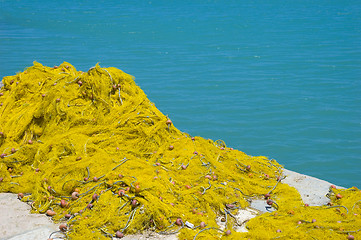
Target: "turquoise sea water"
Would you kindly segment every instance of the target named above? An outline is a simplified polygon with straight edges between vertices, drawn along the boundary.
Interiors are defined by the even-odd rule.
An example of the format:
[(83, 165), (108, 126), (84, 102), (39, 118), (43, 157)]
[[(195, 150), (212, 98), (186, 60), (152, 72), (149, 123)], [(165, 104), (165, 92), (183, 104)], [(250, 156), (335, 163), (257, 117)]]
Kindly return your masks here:
[(85, 71), (99, 62), (103, 67), (114, 66), (134, 75), (137, 83), (162, 112), (171, 118), (176, 127), (191, 134), (213, 139), (222, 139), (230, 146), (241, 150), (251, 155), (264, 155), (275, 159), (289, 169), (323, 179), (347, 187), (356, 186), (361, 187), (361, 2), (357, 0), (283, 1), (133, 1), (39, 1), (0, 1), (0, 77), (12, 75), (31, 65), (34, 60), (49, 66), (57, 65), (67, 60), (79, 70)]

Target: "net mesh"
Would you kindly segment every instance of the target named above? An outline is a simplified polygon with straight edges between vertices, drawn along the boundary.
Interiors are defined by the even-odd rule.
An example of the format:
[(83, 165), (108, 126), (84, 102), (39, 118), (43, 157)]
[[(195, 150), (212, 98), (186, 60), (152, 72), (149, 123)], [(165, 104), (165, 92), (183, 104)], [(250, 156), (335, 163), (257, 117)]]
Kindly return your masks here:
[[(77, 71), (72, 65), (66, 62), (57, 67), (47, 67), (35, 61), (33, 66), (16, 75), (3, 78), (4, 86), (0, 92), (0, 191), (18, 193), (21, 200), (30, 204), (34, 213), (49, 214), (55, 222), (65, 222), (64, 237), (71, 239), (104, 239), (151, 230), (163, 234), (178, 234), (178, 239), (277, 239), (337, 239), (345, 239), (352, 235), (359, 238), (361, 226), (361, 192), (357, 188), (345, 189), (330, 189), (330, 206), (306, 207), (296, 189), (282, 183), (282, 166), (274, 160), (262, 156), (254, 157), (228, 147), (222, 140), (215, 141), (197, 136), (193, 137), (177, 129), (169, 118), (161, 113), (135, 83), (133, 77), (116, 68), (103, 68), (97, 65), (86, 72)], [(239, 223), (235, 216), (239, 210), (248, 207), (252, 199), (264, 199), (265, 193), (272, 211), (260, 215), (246, 223)], [(234, 227), (245, 224), (249, 232), (235, 232)], [(221, 228), (216, 220), (219, 216), (225, 218), (225, 228)]]

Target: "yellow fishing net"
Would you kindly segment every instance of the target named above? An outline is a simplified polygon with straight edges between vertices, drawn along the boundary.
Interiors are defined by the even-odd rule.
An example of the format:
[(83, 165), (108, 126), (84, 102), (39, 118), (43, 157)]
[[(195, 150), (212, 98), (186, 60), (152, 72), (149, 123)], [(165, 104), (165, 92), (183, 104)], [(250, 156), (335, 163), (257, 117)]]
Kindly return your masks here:
[[(3, 78), (4, 87), (0, 91), (0, 191), (18, 193), (21, 200), (31, 205), (33, 212), (48, 214), (55, 222), (64, 223), (60, 227), (66, 239), (107, 239), (150, 230), (163, 234), (178, 234), (178, 239), (325, 239), (343, 239), (360, 237), (361, 221), (361, 191), (355, 188), (344, 190), (331, 189), (329, 196), (334, 206), (309, 207), (304, 205), (297, 191), (282, 182), (282, 167), (276, 161), (263, 157), (254, 157), (228, 147), (220, 140), (214, 141), (189, 135), (178, 130), (167, 116), (161, 113), (134, 82), (133, 77), (115, 68), (102, 68), (98, 65), (85, 72), (78, 71), (70, 64), (65, 62), (59, 66), (51, 68), (35, 62), (33, 66), (16, 75)], [(238, 223), (236, 216), (238, 211), (247, 207), (252, 199), (264, 199), (265, 193), (272, 211), (254, 218), (248, 222)], [(244, 233), (236, 232), (233, 227), (246, 224), (249, 231)], [(222, 218), (226, 228), (221, 228), (215, 219)]]

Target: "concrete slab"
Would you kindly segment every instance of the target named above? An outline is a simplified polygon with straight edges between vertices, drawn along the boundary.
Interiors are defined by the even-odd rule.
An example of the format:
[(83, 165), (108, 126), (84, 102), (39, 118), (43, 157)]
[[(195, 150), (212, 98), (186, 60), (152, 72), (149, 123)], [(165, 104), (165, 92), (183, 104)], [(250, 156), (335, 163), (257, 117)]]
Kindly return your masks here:
[[(36, 231), (35, 235), (43, 236), (45, 233), (47, 239), (50, 233), (58, 230), (56, 225), (46, 216), (43, 214), (30, 214), (31, 207), (27, 204), (18, 200), (16, 194), (6, 193), (0, 193), (0, 239), (13, 239), (12, 237), (24, 234), (29, 232)], [(28, 237), (26, 238), (19, 238), (22, 239), (36, 239), (38, 238)], [(44, 229), (41, 231), (36, 229)]]
[[(25, 232), (21, 234), (17, 235), (13, 237), (8, 238), (8, 240), (30, 240), (28, 239), (35, 240), (44, 240), (48, 239), (52, 232), (54, 232), (54, 229), (47, 227), (39, 227), (41, 228), (37, 228), (30, 231)], [(55, 235), (51, 236), (54, 237)], [(60, 236), (62, 236), (61, 234)]]
[[(332, 183), (313, 177), (285, 169), (284, 168), (283, 174), (287, 177), (281, 182), (288, 184), (288, 185), (296, 188), (300, 194), (302, 199), (305, 204), (309, 204), (311, 206), (319, 206), (326, 205), (330, 200), (326, 196)], [(339, 186), (338, 186), (338, 188), (344, 188)]]

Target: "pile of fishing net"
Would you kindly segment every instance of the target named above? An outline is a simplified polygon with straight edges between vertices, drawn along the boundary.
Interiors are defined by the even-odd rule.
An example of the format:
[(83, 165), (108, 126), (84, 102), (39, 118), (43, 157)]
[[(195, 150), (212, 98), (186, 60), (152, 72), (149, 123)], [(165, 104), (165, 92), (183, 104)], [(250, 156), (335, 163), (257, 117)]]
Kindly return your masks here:
[[(216, 141), (191, 136), (176, 129), (169, 118), (161, 113), (134, 82), (133, 77), (115, 68), (102, 68), (98, 65), (85, 72), (77, 71), (69, 62), (55, 67), (47, 67), (35, 62), (33, 66), (16, 75), (3, 78), (4, 86), (0, 92), (0, 192), (16, 192), (21, 200), (31, 205), (33, 212), (46, 214), (61, 225), (62, 237), (70, 239), (104, 239), (149, 231), (154, 231), (163, 234), (178, 234), (178, 239), (273, 239), (343, 239), (360, 236), (361, 222), (361, 192), (357, 188), (329, 190), (330, 205), (318, 207), (305, 205), (295, 189), (283, 183), (282, 167), (275, 161), (262, 156), (254, 157), (228, 147), (220, 140)], [(236, 217), (239, 210), (247, 208), (252, 200), (266, 198), (270, 211), (252, 219), (248, 222), (239, 222)], [(235, 228), (246, 225), (248, 232), (236, 232)], [(221, 217), (223, 227), (218, 224)]]

